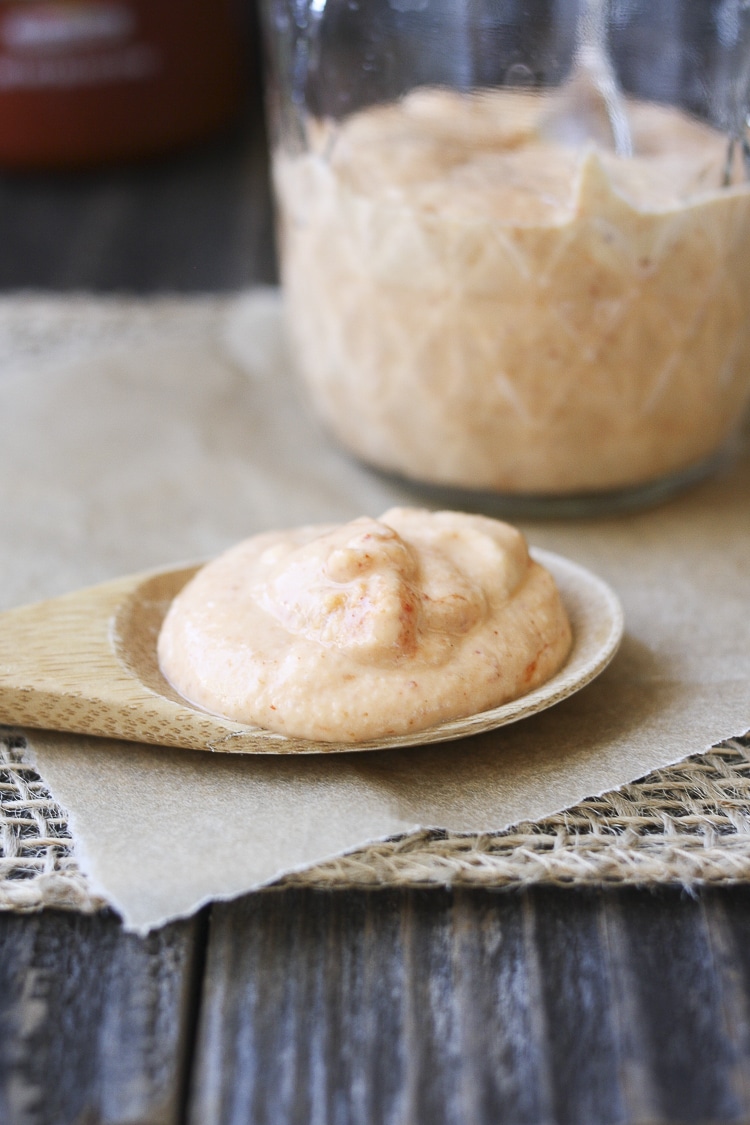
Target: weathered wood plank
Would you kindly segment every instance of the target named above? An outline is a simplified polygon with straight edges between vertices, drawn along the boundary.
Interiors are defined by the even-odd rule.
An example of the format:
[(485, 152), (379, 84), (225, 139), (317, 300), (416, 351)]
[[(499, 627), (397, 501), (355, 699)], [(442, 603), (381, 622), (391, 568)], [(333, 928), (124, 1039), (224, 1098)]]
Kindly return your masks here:
[(337, 902), (329, 895), (295, 891), (254, 896), (213, 908), (190, 1119), (198, 1125), (214, 1123), (295, 1121), (303, 1125), (340, 1119), (326, 1116), (329, 1104), (342, 1096), (335, 1084), (340, 1080), (342, 1051), (351, 1048), (342, 1032), (350, 1007), (344, 1002), (344, 1020), (336, 1019), (344, 986), (359, 995), (362, 979), (343, 984), (339, 954), (345, 946), (344, 959), (353, 968), (362, 962), (363, 896), (342, 896)]
[(457, 937), (454, 953), (456, 967), (457, 1001), (462, 1009), (464, 1066), (463, 1087), (466, 1107), (476, 1121), (513, 1121), (523, 1125), (548, 1119), (551, 1109), (549, 1084), (543, 1050), (544, 1041), (538, 964), (532, 942), (530, 901), (527, 896), (458, 892), (455, 898), (454, 921)]
[(737, 971), (735, 949), (750, 949), (750, 897), (721, 896), (723, 919), (706, 923), (706, 905), (673, 892), (585, 892), (540, 888), (522, 895), (478, 889), (456, 891), (324, 893), (301, 889), (268, 893), (214, 908), (190, 1112), (191, 1125), (238, 1125), (245, 1122), (392, 1125), (614, 1125), (741, 1122), (750, 1119), (746, 1086), (750, 961), (747, 951)]
[(733, 1083), (739, 1102), (744, 1106), (750, 1106), (750, 886), (739, 886), (703, 892), (701, 898), (713, 957), (722, 981), (721, 1001), (727, 1034), (734, 1051)]
[(192, 1125), (299, 1122), (326, 1125), (420, 1123), (533, 1123), (553, 1121), (538, 971), (528, 963), (535, 958), (528, 897), (469, 891), (327, 893), (301, 890), (268, 893), (214, 908), (190, 1114)]
[(124, 934), (118, 921), (111, 915), (83, 916), (59, 911), (30, 916), (0, 914), (0, 1121), (7, 1125), (174, 1125), (181, 1119), (196, 994), (194, 972), (199, 963), (200, 922), (177, 923), (144, 939)]
[[(737, 1080), (738, 1069), (742, 1064), (726, 1013), (725, 998), (736, 985), (715, 957), (701, 897), (691, 898), (674, 888), (663, 888), (657, 892), (621, 891), (609, 901), (606, 918), (624, 1087), (629, 1121), (704, 1123), (745, 1122), (750, 1119), (750, 1103)], [(726, 891), (723, 896), (735, 915), (744, 915), (750, 925), (747, 900), (743, 903)]]
[(563, 1125), (614, 1125), (625, 1120), (617, 1033), (612, 1021), (612, 986), (603, 920), (607, 902), (594, 892), (539, 887), (528, 895), (532, 924), (527, 949), (528, 963), (537, 962), (539, 1005), (544, 1021), (544, 1040), (539, 1049), (545, 1059), (552, 1107), (547, 1119)]

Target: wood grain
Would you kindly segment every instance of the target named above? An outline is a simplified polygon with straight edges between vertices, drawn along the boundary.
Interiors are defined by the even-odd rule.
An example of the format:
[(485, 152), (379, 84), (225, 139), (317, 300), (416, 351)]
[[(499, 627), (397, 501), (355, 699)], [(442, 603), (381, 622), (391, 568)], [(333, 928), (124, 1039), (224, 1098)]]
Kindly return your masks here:
[[(745, 1122), (750, 1119), (748, 1031), (750, 896), (706, 895), (699, 901), (681, 898), (679, 890), (590, 892), (539, 887), (532, 892), (507, 894), (484, 890), (338, 893), (303, 890), (263, 893), (213, 910), (190, 1114), (191, 1125), (318, 1122), (329, 1125), (614, 1125)], [(723, 941), (721, 957), (712, 948)]]
[[(0, 718), (4, 723), (114, 737), (157, 744), (205, 748), (244, 730), (241, 726), (217, 720), (185, 705), (163, 679), (158, 685), (153, 682), (158, 672), (154, 657), (159, 621), (175, 592), (193, 571), (191, 567), (160, 577), (133, 576), (4, 613), (0, 617)], [(150, 649), (146, 683), (136, 671), (128, 657), (143, 655), (136, 650), (122, 659), (118, 618), (122, 618), (127, 631), (131, 599), (141, 591), (148, 608), (156, 610), (156, 620), (147, 617), (139, 639), (143, 650)]]
[(175, 924), (143, 940), (123, 933), (117, 920), (110, 915), (82, 916), (71, 913), (49, 912), (33, 916), (0, 914), (0, 1121), (7, 1125), (175, 1125), (181, 1118), (191, 1029), (199, 922)]
[[(750, 1073), (750, 1056), (728, 1018), (727, 1002), (736, 988), (726, 962), (718, 962), (714, 949), (726, 922), (720, 915), (715, 892), (692, 898), (673, 889), (657, 893), (620, 891), (607, 916), (613, 989), (616, 999), (617, 1022), (615, 1030), (620, 1047), (621, 1069), (633, 1119), (672, 1122), (746, 1122), (750, 1117), (747, 1077)], [(724, 902), (734, 902), (731, 915), (744, 930), (750, 918), (747, 895), (734, 899), (722, 894)]]

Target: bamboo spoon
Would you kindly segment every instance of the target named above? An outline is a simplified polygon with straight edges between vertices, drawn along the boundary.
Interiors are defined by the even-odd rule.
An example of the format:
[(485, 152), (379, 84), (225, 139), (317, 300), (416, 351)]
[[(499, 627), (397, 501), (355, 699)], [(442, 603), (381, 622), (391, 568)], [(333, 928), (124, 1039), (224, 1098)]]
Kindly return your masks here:
[(489, 730), (528, 716), (557, 703), (590, 682), (614, 656), (623, 632), (622, 612), (617, 597), (601, 579), (568, 560), (547, 552), (533, 551), (534, 556), (553, 573), (573, 626), (574, 648), (564, 668), (544, 686), (509, 704), (407, 735), (359, 743), (321, 743), (292, 738), (214, 716), (185, 702), (160, 674), (155, 650), (159, 629), (170, 602), (198, 568), (193, 566), (135, 575), (0, 614), (0, 722), (200, 750), (272, 754), (353, 751), (445, 741)]

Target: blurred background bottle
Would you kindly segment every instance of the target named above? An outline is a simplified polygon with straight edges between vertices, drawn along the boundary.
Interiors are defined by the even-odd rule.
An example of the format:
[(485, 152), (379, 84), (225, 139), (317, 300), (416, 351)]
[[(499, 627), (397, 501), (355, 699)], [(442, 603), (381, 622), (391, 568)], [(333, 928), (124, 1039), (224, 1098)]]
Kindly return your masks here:
[(0, 0), (0, 167), (73, 167), (150, 156), (205, 137), (229, 122), (240, 109), (244, 77), (241, 17), (233, 0)]

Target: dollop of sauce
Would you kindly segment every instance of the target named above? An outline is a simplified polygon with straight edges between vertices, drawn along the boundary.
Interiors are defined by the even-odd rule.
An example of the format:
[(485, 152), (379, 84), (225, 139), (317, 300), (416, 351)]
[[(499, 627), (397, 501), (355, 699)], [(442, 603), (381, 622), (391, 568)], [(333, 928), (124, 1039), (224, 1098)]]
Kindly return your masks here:
[(308, 152), (275, 154), (286, 309), (296, 363), (318, 412), (343, 444), (371, 464), (423, 481), (516, 494), (562, 495), (639, 486), (702, 463), (736, 430), (750, 395), (750, 188), (736, 167), (732, 186), (723, 186), (728, 140), (720, 131), (670, 106), (628, 101), (626, 107), (635, 150), (623, 158), (591, 143), (576, 147), (556, 140), (544, 128), (551, 103), (541, 96), (502, 89), (471, 94), (422, 88), (393, 103), (365, 108), (340, 121), (311, 121)]
[(157, 643), (162, 674), (185, 699), (215, 714), (289, 735), (319, 741), (357, 742), (415, 731), (503, 704), (541, 685), (563, 666), (571, 645), (571, 628), (551, 574), (530, 558), (522, 533), (503, 522), (462, 513), (393, 508), (378, 519), (362, 518), (341, 526), (319, 525), (262, 534), (244, 541), (203, 568), (175, 598), (165, 618)]

